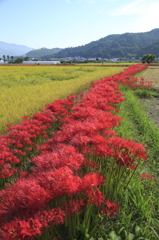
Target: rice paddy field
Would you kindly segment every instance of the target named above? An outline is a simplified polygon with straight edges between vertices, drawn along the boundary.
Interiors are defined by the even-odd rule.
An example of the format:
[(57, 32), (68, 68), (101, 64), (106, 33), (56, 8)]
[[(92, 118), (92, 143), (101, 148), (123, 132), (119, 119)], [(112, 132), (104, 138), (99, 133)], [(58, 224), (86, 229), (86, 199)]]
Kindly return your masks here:
[(110, 68), (97, 67), (77, 66), (22, 66), (0, 66), (0, 132), (1, 133), (6, 129), (5, 125), (9, 123), (13, 124), (17, 124), (22, 118), (22, 116), (27, 115), (31, 116), (31, 115), (39, 110), (44, 108), (45, 104), (48, 104), (59, 98), (64, 98), (70, 94), (80, 91), (85, 87), (89, 85), (91, 81), (96, 81), (103, 77), (110, 76), (119, 72), (123, 71), (123, 68), (116, 67)]
[(150, 66), (140, 75), (146, 79), (148, 81), (152, 81), (152, 82), (155, 87), (159, 87), (159, 66)]
[[(81, 65), (86, 66), (90, 65), (99, 66), (115, 66), (113, 67), (122, 66), (130, 66), (134, 64), (135, 64), (137, 63), (124, 62), (126, 63), (122, 62), (118, 62), (110, 63), (112, 62), (105, 63), (107, 62), (101, 63), (103, 62), (99, 63), (80, 63), (80, 64)], [(79, 63), (77, 64), (78, 65), (79, 65)]]

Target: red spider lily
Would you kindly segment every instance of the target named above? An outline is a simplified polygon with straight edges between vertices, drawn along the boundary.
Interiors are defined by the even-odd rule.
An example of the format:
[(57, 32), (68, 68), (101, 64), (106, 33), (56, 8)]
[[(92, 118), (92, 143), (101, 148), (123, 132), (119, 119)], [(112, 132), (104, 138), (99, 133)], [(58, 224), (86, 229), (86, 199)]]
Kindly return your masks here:
[(106, 128), (110, 128), (114, 126), (117, 126), (118, 124), (121, 120), (121, 118), (112, 114), (112, 113), (102, 111), (92, 107), (85, 107), (77, 106), (72, 109), (73, 111), (62, 121), (66, 124), (67, 123), (75, 124), (79, 122), (92, 122), (90, 123), (97, 122), (104, 124), (109, 124), (107, 127), (106, 125), (102, 128), (108, 127)]
[(0, 178), (7, 178), (13, 175), (19, 171), (16, 169), (9, 169), (5, 168), (1, 170), (0, 174)]
[(19, 173), (21, 174), (19, 174), (21, 178), (24, 177), (26, 177), (29, 173), (25, 171), (21, 172)]
[(34, 240), (37, 235), (41, 235), (44, 228), (48, 228), (51, 225), (56, 225), (63, 224), (64, 222), (65, 213), (59, 208), (54, 208), (48, 211), (40, 211), (36, 213), (33, 217), (34, 218), (29, 218), (26, 220), (17, 219), (6, 224), (2, 227), (2, 230), (0, 230), (1, 238), (2, 236), (4, 240), (12, 240), (23, 239)]
[(52, 171), (41, 174), (40, 172), (38, 176), (36, 173), (36, 178), (39, 182), (42, 187), (51, 191), (51, 197), (54, 198), (58, 198), (64, 195), (71, 196), (81, 191), (81, 180), (79, 176), (75, 176), (72, 171), (71, 169), (70, 169), (66, 166), (65, 166), (53, 171), (55, 172)]
[(45, 152), (41, 154), (38, 156), (35, 157), (30, 161), (36, 165), (33, 169), (35, 171), (48, 171), (53, 169), (57, 169), (62, 167), (67, 166), (73, 171), (77, 171), (80, 168), (84, 161), (84, 159), (83, 155), (78, 153), (75, 148), (71, 146), (67, 146), (63, 144), (60, 144), (56, 146), (56, 150), (53, 152)]
[(16, 217), (24, 215), (33, 213), (38, 210), (45, 206), (47, 202), (51, 199), (50, 191), (49, 189), (45, 189), (39, 185), (38, 181), (36, 180), (21, 178), (18, 182), (6, 189), (0, 191), (0, 214), (1, 220), (3, 217), (4, 223), (8, 218), (12, 217)]
[(83, 177), (81, 184), (83, 185), (81, 185), (82, 191), (86, 192), (85, 191), (93, 190), (91, 189), (96, 188), (104, 184), (106, 180), (101, 174), (97, 174), (93, 172), (91, 172), (87, 174)]
[(28, 147), (27, 146), (26, 151), (32, 151), (33, 150), (32, 147)]
[(73, 200), (68, 200), (66, 204), (64, 204), (62, 208), (63, 208), (64, 212), (69, 216), (72, 214), (76, 213), (80, 213), (82, 211), (83, 207), (83, 206), (87, 205), (83, 202), (85, 201), (81, 198), (77, 198)]
[(75, 100), (77, 97), (72, 94), (70, 95), (65, 99), (60, 99), (55, 101), (51, 104), (47, 104), (46, 106), (48, 110), (49, 108), (59, 120), (60, 119), (67, 115), (70, 109), (71, 109), (75, 102)]
[(23, 116), (23, 119), (28, 119), (30, 117), (28, 116)]
[(28, 240), (33, 240), (37, 234), (41, 235), (41, 231), (43, 226), (42, 225), (38, 219), (33, 219), (31, 218), (26, 221), (18, 219), (14, 221), (7, 223), (3, 228), (0, 233), (1, 233), (1, 237), (3, 237), (3, 240), (11, 240), (24, 239), (27, 237)]
[(94, 154), (100, 157), (114, 157), (114, 151), (113, 147), (108, 144), (108, 140), (103, 138), (103, 141), (102, 141), (90, 150), (92, 151), (90, 152), (92, 152), (96, 153)]
[(66, 214), (65, 213), (62, 209), (58, 207), (59, 208), (52, 208), (51, 210), (47, 211), (38, 211), (34, 216), (42, 223), (43, 227), (49, 227), (49, 223), (51, 225), (56, 225), (63, 224), (65, 222), (65, 218), (64, 218)]
[(146, 150), (142, 144), (136, 143), (133, 142), (129, 140), (125, 140), (121, 138), (117, 137), (113, 137), (115, 138), (109, 138), (108, 140), (108, 144), (110, 144), (114, 150), (116, 163), (123, 166), (132, 167), (133, 169), (132, 164), (133, 162), (138, 159), (146, 160), (147, 159)]
[(156, 180), (156, 177), (152, 176), (154, 175), (146, 174), (142, 174), (141, 179), (147, 179), (152, 180)]
[(81, 180), (78, 176), (74, 176), (71, 170), (67, 167), (63, 167), (51, 172), (35, 174), (30, 175), (30, 177), (21, 178), (13, 185), (1, 191), (0, 192), (0, 218), (4, 220), (2, 224), (12, 217), (12, 218), (16, 218), (24, 216), (29, 216), (35, 214), (39, 210), (43, 209), (49, 202), (52, 199), (58, 198), (65, 195), (67, 196), (71, 196), (78, 193), (82, 191), (82, 187)]
[[(26, 156), (28, 151), (32, 151), (32, 147), (36, 148), (36, 144), (34, 144), (34, 139), (38, 138), (42, 133), (43, 135), (44, 130), (50, 127), (50, 123), (54, 122), (55, 118), (51, 110), (44, 110), (36, 114), (34, 114), (31, 120), (23, 120), (22, 122), (15, 126), (10, 127), (8, 130), (8, 134), (5, 136), (1, 136), (0, 142), (4, 142), (1, 144), (0, 151), (1, 151), (0, 160), (1, 164), (0, 169), (0, 174), (1, 178), (7, 178), (13, 175), (13, 174), (18, 171), (12, 171), (10, 168), (9, 170), (3, 169), (3, 164), (4, 164), (8, 162), (12, 164), (16, 164), (21, 162), (21, 156)], [(46, 138), (47, 136), (46, 134), (42, 137)]]
[(106, 203), (105, 209), (104, 207), (101, 212), (103, 215), (103, 213), (109, 216), (113, 217), (117, 210), (119, 210), (119, 206), (115, 203), (114, 202), (110, 202), (110, 200), (107, 200)]
[(102, 205), (100, 204), (103, 204), (105, 196), (103, 196), (102, 192), (98, 190), (95, 190), (91, 189), (93, 190), (85, 191), (85, 196), (87, 196), (88, 200), (87, 199), (87, 204), (92, 204), (96, 205), (98, 208)]
[(86, 159), (83, 165), (84, 168), (88, 167), (92, 167), (90, 168), (97, 170), (98, 171), (99, 170), (99, 166), (93, 161), (88, 160)]
[[(103, 110), (108, 111), (114, 110), (116, 107), (116, 106), (112, 104), (116, 104), (121, 102), (125, 99), (121, 98), (121, 92), (120, 95), (116, 93), (115, 92), (113, 87), (109, 85), (109, 82), (105, 81), (104, 80), (101, 80), (97, 83), (94, 84), (94, 88), (93, 88), (86, 94), (82, 100), (79, 105), (82, 106), (88, 106)], [(116, 85), (118, 88), (117, 84)]]

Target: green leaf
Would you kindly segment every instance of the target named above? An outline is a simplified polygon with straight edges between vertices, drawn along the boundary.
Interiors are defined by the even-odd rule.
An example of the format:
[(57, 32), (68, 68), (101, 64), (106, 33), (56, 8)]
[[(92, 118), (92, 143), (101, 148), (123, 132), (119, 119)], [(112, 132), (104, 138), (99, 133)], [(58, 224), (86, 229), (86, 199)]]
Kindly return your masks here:
[(150, 227), (158, 239), (159, 239), (159, 236), (157, 232), (156, 232), (154, 228)]
[(128, 240), (133, 240), (135, 236), (134, 234), (129, 233)]
[(135, 233), (139, 233), (137, 232), (141, 231), (141, 228), (137, 225), (135, 228)]
[(109, 236), (111, 240), (121, 240), (121, 238), (120, 237), (116, 235), (115, 231), (113, 231), (109, 233)]
[(88, 240), (90, 237), (90, 236), (87, 232), (85, 235)]

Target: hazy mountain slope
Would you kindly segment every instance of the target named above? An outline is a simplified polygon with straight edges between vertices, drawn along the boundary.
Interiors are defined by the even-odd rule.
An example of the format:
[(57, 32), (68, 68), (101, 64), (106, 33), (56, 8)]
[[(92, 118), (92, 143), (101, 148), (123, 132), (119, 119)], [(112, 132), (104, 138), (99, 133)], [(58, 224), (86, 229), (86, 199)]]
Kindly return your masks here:
[(28, 47), (23, 45), (19, 45), (11, 43), (7, 43), (2, 41), (0, 41), (0, 57), (4, 56), (2, 55), (17, 56), (23, 55), (25, 54), (29, 51), (33, 49), (33, 48)]

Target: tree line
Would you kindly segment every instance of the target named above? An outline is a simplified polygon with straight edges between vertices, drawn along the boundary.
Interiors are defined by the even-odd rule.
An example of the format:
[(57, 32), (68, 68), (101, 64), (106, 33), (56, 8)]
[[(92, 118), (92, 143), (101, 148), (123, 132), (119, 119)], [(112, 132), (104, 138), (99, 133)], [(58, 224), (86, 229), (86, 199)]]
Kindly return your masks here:
[[(9, 62), (7, 63), (11, 63), (18, 64), (24, 62), (22, 61), (26, 61), (30, 58), (26, 57), (19, 57), (14, 60), (14, 56), (9, 56), (8, 54), (6, 59), (6, 56), (4, 55), (3, 54), (3, 58), (4, 64), (6, 60)], [(148, 63), (148, 64), (155, 61), (156, 55), (152, 54), (148, 54), (148, 53), (144, 55), (143, 54), (142, 60), (141, 58), (142, 63)]]
[(14, 60), (14, 56), (12, 56), (6, 55), (8, 56), (4, 55), (3, 54), (3, 58), (4, 64), (7, 60), (9, 64), (10, 63), (14, 64), (12, 63), (17, 64), (24, 62), (22, 61), (26, 61), (30, 58), (26, 57), (19, 57), (15, 59)]

